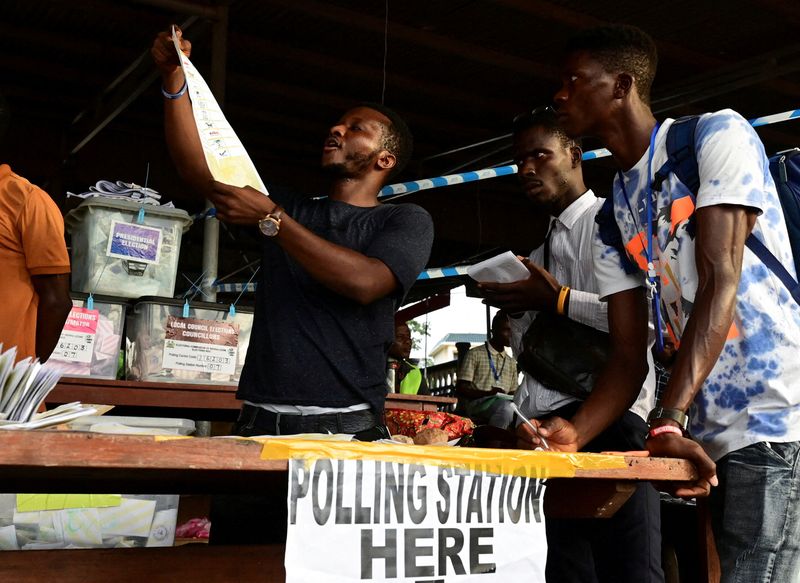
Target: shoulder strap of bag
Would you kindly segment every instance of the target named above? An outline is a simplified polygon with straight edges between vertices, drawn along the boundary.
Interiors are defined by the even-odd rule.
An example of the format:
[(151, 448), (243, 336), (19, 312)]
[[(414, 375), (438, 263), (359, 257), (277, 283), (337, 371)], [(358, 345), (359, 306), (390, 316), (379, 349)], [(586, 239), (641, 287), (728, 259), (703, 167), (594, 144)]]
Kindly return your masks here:
[[(674, 173), (695, 197), (699, 189), (699, 170), (696, 157), (695, 132), (700, 116), (687, 116), (675, 120), (668, 130), (666, 141), (666, 146), (668, 159), (655, 174), (653, 181), (653, 189), (657, 191), (661, 190), (663, 182), (670, 173)], [(745, 244), (781, 281), (796, 302), (800, 305), (800, 285), (789, 273), (782, 264), (774, 255), (752, 232), (746, 239)]]
[(604, 245), (614, 248), (617, 252), (622, 269), (629, 275), (635, 274), (639, 271), (639, 267), (629, 256), (622, 240), (621, 232), (615, 218), (613, 202), (613, 195), (609, 195), (605, 200), (595, 217), (599, 236)]

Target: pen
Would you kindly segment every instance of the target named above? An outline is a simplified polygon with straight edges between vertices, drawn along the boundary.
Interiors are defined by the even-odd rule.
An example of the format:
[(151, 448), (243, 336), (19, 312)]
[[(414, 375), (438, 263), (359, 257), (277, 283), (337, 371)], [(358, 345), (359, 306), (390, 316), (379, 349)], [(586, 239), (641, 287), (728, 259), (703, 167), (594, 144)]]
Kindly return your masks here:
[(547, 442), (544, 437), (540, 434), (538, 430), (528, 419), (525, 415), (523, 415), (515, 403), (512, 400), (510, 403), (512, 409), (523, 421), (533, 432), (535, 436), (537, 436), (540, 441), (543, 450), (551, 450)]

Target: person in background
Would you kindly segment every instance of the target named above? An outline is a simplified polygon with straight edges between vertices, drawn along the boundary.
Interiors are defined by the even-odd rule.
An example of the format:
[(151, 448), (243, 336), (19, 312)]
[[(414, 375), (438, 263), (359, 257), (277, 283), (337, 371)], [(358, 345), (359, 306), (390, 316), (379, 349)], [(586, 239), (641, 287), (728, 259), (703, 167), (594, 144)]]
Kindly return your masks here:
[(459, 411), (466, 416), (487, 422), (491, 425), (505, 429), (511, 425), (514, 415), (509, 396), (518, 388), (518, 374), (516, 360), (504, 351), (510, 345), (511, 331), (508, 315), (501, 310), (496, 313), (491, 322), (490, 339), (482, 344), (469, 350), (457, 370), (456, 394), (459, 399)]
[[(0, 282), (0, 340), (4, 350), (17, 346), (16, 358), (37, 357), (43, 362), (48, 359), (56, 346), (64, 324), (72, 306), (69, 290), (70, 263), (64, 237), (64, 222), (58, 207), (46, 192), (12, 171), (9, 165), (0, 163), (0, 263), (4, 272)], [(0, 144), (8, 124), (8, 106), (0, 97)]]
[[(516, 356), (523, 352), (523, 335), (540, 312), (557, 312), (563, 288), (562, 314), (567, 318), (604, 332), (608, 331), (608, 305), (600, 301), (593, 265), (593, 242), (596, 235), (595, 215), (604, 201), (584, 185), (580, 143), (568, 137), (559, 125), (554, 110), (545, 107), (517, 116), (513, 123), (513, 152), (521, 187), (538, 211), (550, 216), (550, 226), (543, 244), (534, 249), (524, 262), (530, 273), (529, 279), (507, 284), (483, 283), (477, 284), (486, 302), (511, 313), (512, 347)], [(649, 583), (664, 582), (661, 566), (661, 547), (659, 495), (650, 483), (637, 484), (633, 494), (612, 517), (599, 519), (548, 519), (546, 523), (548, 544), (546, 579), (553, 583), (614, 582)], [(580, 450), (590, 452), (642, 450), (647, 429), (645, 417), (654, 404), (655, 380), (652, 372), (646, 377), (635, 404)], [(515, 400), (521, 412), (531, 419), (542, 421), (549, 418), (573, 419), (584, 403), (574, 396), (545, 386), (525, 370)]]
[(389, 349), (388, 356), (388, 363), (391, 380), (389, 387), (390, 392), (396, 392), (406, 394), (415, 394), (426, 395), (430, 394), (426, 380), (419, 368), (409, 361), (412, 345), (412, 339), (409, 327), (406, 322), (396, 322), (395, 327), (395, 339)]
[[(606, 211), (599, 214), (599, 231), (624, 251), (612, 259), (600, 245), (595, 247), (595, 269), (601, 296), (609, 301), (609, 315), (620, 298), (648, 286), (653, 290), (652, 312), (657, 323), (659, 312), (678, 350), (660, 405), (650, 415), (646, 446), (652, 456), (688, 458), (698, 468), (698, 480), (675, 490), (680, 496), (708, 495), (723, 582), (800, 582), (800, 322), (800, 306), (776, 275), (745, 244), (752, 234), (797, 281), (786, 224), (762, 142), (748, 121), (731, 109), (700, 115), (692, 136), (698, 175), (697, 185), (687, 185), (673, 172), (659, 172), (668, 159), (667, 136), (677, 120), (657, 121), (651, 109), (650, 92), (658, 61), (654, 40), (637, 27), (617, 25), (585, 30), (568, 41), (561, 67), (562, 86), (554, 97), (560, 123), (569, 136), (595, 136), (609, 150), (619, 169)], [(643, 349), (648, 322), (648, 303), (643, 292), (618, 321), (609, 316), (612, 351), (635, 340)], [(590, 424), (574, 419), (549, 426), (544, 437), (566, 449), (578, 447), (595, 433)], [(598, 378), (605, 395), (634, 396), (638, 390), (637, 378), (629, 373)], [(660, 185), (655, 173), (667, 175)], [(632, 326), (641, 331), (637, 337), (631, 335)]]

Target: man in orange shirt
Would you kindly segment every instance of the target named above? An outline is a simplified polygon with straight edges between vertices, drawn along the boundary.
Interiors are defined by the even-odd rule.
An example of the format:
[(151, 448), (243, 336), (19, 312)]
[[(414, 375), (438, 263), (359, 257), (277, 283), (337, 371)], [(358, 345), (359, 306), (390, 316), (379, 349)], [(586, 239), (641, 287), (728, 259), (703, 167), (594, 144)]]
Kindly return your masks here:
[(49, 195), (23, 178), (13, 173), (8, 165), (2, 164), (0, 168), (0, 263), (3, 273), (0, 279), (0, 340), (5, 350), (13, 346), (17, 346), (17, 360), (33, 355), (45, 362), (57, 344), (63, 326), (72, 306), (69, 291), (70, 263), (64, 239), (64, 224), (60, 211)]

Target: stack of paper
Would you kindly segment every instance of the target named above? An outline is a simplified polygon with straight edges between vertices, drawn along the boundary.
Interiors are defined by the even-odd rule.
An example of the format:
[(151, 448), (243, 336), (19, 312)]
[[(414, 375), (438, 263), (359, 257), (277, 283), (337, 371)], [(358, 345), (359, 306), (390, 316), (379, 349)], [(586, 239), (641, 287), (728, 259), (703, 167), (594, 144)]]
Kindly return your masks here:
[(467, 273), (471, 278), (479, 282), (487, 282), (510, 283), (526, 279), (531, 276), (528, 268), (510, 251), (501, 254), (469, 267)]
[[(154, 205), (160, 205), (161, 195), (155, 190), (151, 188), (141, 186), (134, 183), (128, 183), (121, 181), (114, 182), (107, 180), (99, 180), (94, 186), (90, 186), (89, 191), (78, 194), (67, 191), (67, 198), (76, 197), (84, 199), (98, 197), (127, 200), (143, 204)], [(167, 207), (174, 207), (172, 202), (163, 205)]]
[(73, 403), (39, 415), (34, 415), (49, 392), (54, 388), (60, 377), (60, 372), (29, 357), (16, 363), (16, 346), (4, 352), (0, 343), (0, 429), (28, 429), (65, 422), (65, 415), (70, 419), (83, 415), (90, 414), (96, 410)]

